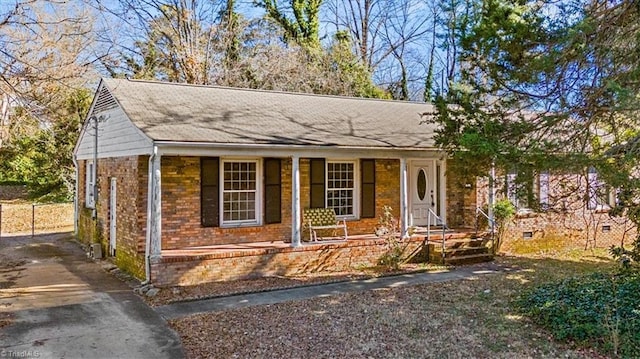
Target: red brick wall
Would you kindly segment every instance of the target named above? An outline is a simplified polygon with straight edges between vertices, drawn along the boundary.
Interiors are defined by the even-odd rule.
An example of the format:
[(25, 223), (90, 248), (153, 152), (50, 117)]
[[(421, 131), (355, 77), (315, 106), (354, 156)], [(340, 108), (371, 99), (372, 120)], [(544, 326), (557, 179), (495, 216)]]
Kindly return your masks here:
[(92, 210), (85, 208), (85, 174), (86, 168), (85, 161), (79, 161), (79, 173), (78, 202), (80, 218), (78, 238), (85, 243), (101, 243), (103, 250), (103, 255), (107, 255), (110, 232), (109, 218), (110, 204), (110, 183), (112, 176), (117, 178), (117, 190), (116, 263), (122, 268), (140, 278), (144, 276), (144, 259), (146, 218), (147, 170), (148, 162), (146, 157), (131, 156), (105, 159), (98, 160), (98, 195), (96, 205), (97, 217), (92, 219)]
[[(242, 243), (266, 241), (290, 241), (291, 235), (291, 159), (282, 159), (282, 206), (281, 213), (282, 223), (259, 226), (235, 228), (202, 227), (200, 215), (200, 157), (162, 157), (162, 249), (175, 249), (187, 247), (233, 243)], [(399, 160), (376, 160), (376, 217), (381, 213), (384, 205), (390, 205), (399, 217)], [(309, 176), (309, 159), (300, 159), (301, 190), (301, 209), (308, 208), (310, 199)], [(347, 221), (349, 234), (373, 233), (378, 220), (377, 218)], [(307, 233), (303, 232), (303, 237), (308, 237)]]
[(446, 204), (447, 220), (448, 226), (452, 228), (470, 228), (475, 226), (475, 213), (477, 205), (477, 192), (476, 179), (465, 176), (466, 170), (460, 165), (451, 159), (447, 161), (446, 180), (446, 186), (447, 200)]
[[(526, 240), (522, 237), (524, 232), (531, 232), (534, 239), (554, 239), (561, 238), (566, 241), (591, 247), (609, 247), (613, 245), (620, 245), (623, 240), (628, 244), (635, 238), (636, 231), (630, 221), (617, 218), (610, 217), (606, 211), (595, 211), (586, 209), (563, 213), (550, 212), (544, 213), (535, 213), (523, 215), (518, 215), (508, 223), (505, 241), (517, 241)], [(603, 226), (608, 226), (609, 230), (603, 231)]]
[[(290, 237), (291, 229), (290, 225), (291, 211), (290, 205), (291, 181), (291, 176), (283, 174), (282, 179), (282, 223), (259, 226), (235, 228), (203, 227), (201, 223), (200, 196), (200, 157), (162, 157), (162, 249), (170, 249), (219, 244), (284, 240)], [(287, 167), (283, 161), (283, 173)]]
[[(612, 245), (618, 245), (623, 241), (629, 243), (634, 238), (636, 230), (628, 220), (610, 217), (607, 210), (596, 210), (588, 209), (586, 196), (587, 188), (586, 179), (583, 175), (571, 174), (551, 175), (548, 194), (549, 198), (549, 210), (534, 212), (521, 212), (508, 222), (505, 237), (505, 245), (509, 246), (509, 242), (522, 241), (524, 232), (531, 232), (533, 240), (554, 239), (560, 239), (584, 245), (588, 243), (589, 247), (593, 246), (608, 247)], [(486, 206), (488, 199), (489, 186), (487, 178), (479, 178), (477, 182), (478, 193), (477, 201), (482, 206)], [(496, 196), (498, 200), (504, 198), (504, 174), (498, 174), (496, 181)], [(609, 231), (603, 231), (603, 226), (609, 226)], [(533, 190), (536, 191), (538, 183), (536, 183)]]

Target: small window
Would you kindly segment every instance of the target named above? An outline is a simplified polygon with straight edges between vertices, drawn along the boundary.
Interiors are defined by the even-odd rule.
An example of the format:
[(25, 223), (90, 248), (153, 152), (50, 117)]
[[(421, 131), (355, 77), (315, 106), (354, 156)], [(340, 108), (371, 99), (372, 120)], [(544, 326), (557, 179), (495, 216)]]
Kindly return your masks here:
[(245, 160), (241, 161), (231, 160), (224, 160), (222, 164), (223, 169), (221, 173), (222, 187), (222, 224), (259, 224), (260, 212), (260, 200), (261, 196), (260, 190), (259, 163), (257, 160)]
[(346, 217), (356, 217), (355, 208), (356, 190), (355, 186), (356, 180), (356, 163), (353, 161), (327, 161), (326, 174), (327, 178), (326, 183), (326, 207), (334, 209), (337, 216)]
[(549, 209), (550, 201), (549, 202), (550, 182), (550, 173), (547, 171), (542, 171), (539, 175), (539, 183), (538, 194), (540, 209), (545, 210)]
[(597, 171), (594, 167), (589, 167), (587, 175), (587, 208), (591, 210), (607, 210), (614, 206), (616, 201), (614, 193), (609, 186), (608, 186), (600, 180)]
[(529, 239), (533, 239), (533, 232), (531, 231), (527, 231), (523, 232), (523, 239), (527, 240)]
[(534, 184), (532, 179), (531, 172), (521, 171), (515, 169), (508, 172), (506, 176), (506, 190), (505, 192), (509, 200), (519, 212), (531, 212), (530, 208), (534, 197), (533, 190)]
[(85, 206), (88, 208), (95, 208), (95, 188), (96, 178), (94, 162), (87, 159), (85, 167), (86, 176), (85, 185)]
[(424, 200), (426, 194), (427, 184), (426, 175), (425, 170), (421, 168), (418, 174), (417, 183), (417, 192), (419, 200), (422, 201)]

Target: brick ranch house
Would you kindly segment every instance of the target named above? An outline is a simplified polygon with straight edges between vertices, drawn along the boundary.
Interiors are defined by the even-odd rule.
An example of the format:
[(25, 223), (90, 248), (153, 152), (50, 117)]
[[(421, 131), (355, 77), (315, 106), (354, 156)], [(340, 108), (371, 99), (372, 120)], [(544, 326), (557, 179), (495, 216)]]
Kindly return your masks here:
[[(392, 207), (403, 237), (409, 237), (409, 228), (436, 222), (448, 224), (450, 228), (472, 228), (475, 224), (476, 208), (487, 197), (481, 183), (464, 179), (464, 170), (447, 171), (447, 165), (455, 166), (433, 142), (434, 124), (422, 124), (421, 114), (434, 111), (430, 104), (277, 92), (120, 79), (101, 79), (73, 154), (77, 169), (76, 194), (76, 234), (86, 244), (98, 243), (120, 268), (157, 285), (185, 285), (263, 275), (289, 275), (373, 265), (385, 250), (384, 241), (373, 235), (384, 206)], [(347, 220), (348, 241), (308, 242), (303, 219), (305, 208), (333, 208), (339, 218)], [(410, 250), (420, 249), (425, 235), (414, 238)]]

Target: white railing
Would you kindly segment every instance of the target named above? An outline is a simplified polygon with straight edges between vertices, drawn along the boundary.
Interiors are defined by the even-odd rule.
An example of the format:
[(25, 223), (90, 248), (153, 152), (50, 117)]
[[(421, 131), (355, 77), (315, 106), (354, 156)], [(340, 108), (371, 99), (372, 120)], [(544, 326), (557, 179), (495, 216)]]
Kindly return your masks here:
[(475, 225), (475, 229), (476, 235), (477, 237), (479, 229), (478, 216), (480, 215), (484, 216), (488, 221), (488, 222), (490, 229), (491, 238), (492, 244), (492, 250), (495, 255), (495, 227), (496, 227), (494, 218), (492, 218), (479, 207), (476, 208)]
[(446, 224), (441, 217), (436, 214), (430, 207), (429, 210), (427, 224), (427, 245), (431, 244), (430, 243), (431, 225), (431, 218), (433, 217), (438, 224), (438, 220), (442, 226), (442, 249), (441, 247), (442, 253), (442, 264), (445, 265), (446, 250), (445, 233), (448, 228)]

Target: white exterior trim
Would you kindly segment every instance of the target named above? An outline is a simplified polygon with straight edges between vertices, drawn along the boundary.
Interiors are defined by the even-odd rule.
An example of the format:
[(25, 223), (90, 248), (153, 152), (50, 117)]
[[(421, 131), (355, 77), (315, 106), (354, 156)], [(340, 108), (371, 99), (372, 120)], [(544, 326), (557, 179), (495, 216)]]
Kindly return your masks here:
[(85, 200), (84, 204), (85, 208), (95, 209), (95, 203), (96, 199), (95, 196), (96, 192), (94, 187), (96, 183), (96, 169), (95, 164), (93, 159), (85, 160)]
[(162, 218), (161, 187), (161, 155), (157, 155), (153, 157), (152, 170), (153, 175), (149, 180), (152, 184), (152, 198), (149, 199), (152, 204), (151, 208), (150, 245), (150, 259), (153, 260), (161, 257)]
[(239, 156), (250, 157), (279, 157), (289, 158), (293, 155), (303, 158), (320, 158), (343, 159), (365, 158), (386, 159), (413, 158), (426, 158), (431, 159), (443, 156), (445, 152), (435, 149), (370, 148), (358, 147), (338, 147), (316, 146), (284, 145), (270, 145), (258, 144), (254, 145), (236, 144), (192, 143), (185, 143), (162, 141), (157, 141), (159, 148), (159, 154), (167, 156), (225, 157)]
[[(228, 157), (224, 158), (220, 158), (220, 167), (218, 172), (220, 184), (219, 189), (219, 204), (220, 228), (254, 227), (263, 225), (262, 211), (264, 191), (263, 184), (263, 171), (262, 158), (241, 158)], [(240, 162), (255, 163), (256, 165), (256, 178), (255, 201), (255, 220), (248, 220), (224, 221), (224, 163)]]
[(352, 209), (353, 213), (351, 215), (337, 216), (337, 219), (342, 220), (360, 220), (360, 196), (361, 192), (360, 171), (360, 163), (359, 159), (347, 159), (325, 158), (325, 191), (324, 195), (325, 199), (325, 208), (328, 207), (328, 195), (329, 189), (328, 185), (329, 181), (328, 174), (328, 167), (329, 163), (348, 163), (353, 165), (353, 192)]
[(400, 161), (400, 222), (401, 238), (408, 238), (409, 236), (408, 232), (409, 224), (408, 196), (408, 178), (407, 161), (405, 158), (401, 158)]

